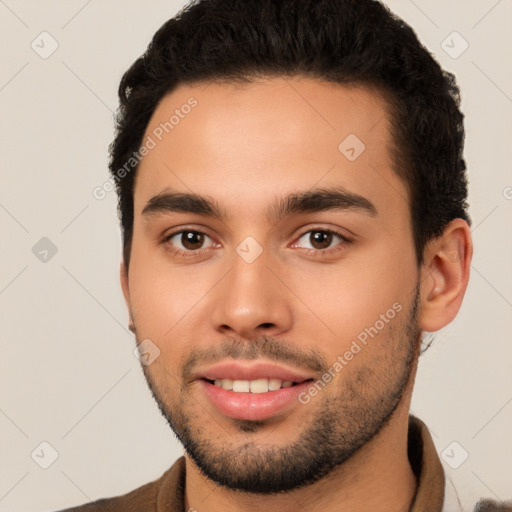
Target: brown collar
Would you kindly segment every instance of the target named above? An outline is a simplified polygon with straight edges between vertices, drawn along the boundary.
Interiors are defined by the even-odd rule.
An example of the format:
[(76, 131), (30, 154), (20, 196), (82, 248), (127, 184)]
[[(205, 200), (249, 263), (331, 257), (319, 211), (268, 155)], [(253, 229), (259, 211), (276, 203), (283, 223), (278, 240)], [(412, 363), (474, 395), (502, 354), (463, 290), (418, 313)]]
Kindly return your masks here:
[(411, 466), (416, 476), (418, 483), (416, 494), (409, 512), (423, 512), (427, 510), (430, 512), (441, 512), (443, 507), (445, 488), (445, 477), (443, 468), (431, 436), (426, 425), (419, 419), (411, 415), (409, 419), (408, 444), (408, 455)]

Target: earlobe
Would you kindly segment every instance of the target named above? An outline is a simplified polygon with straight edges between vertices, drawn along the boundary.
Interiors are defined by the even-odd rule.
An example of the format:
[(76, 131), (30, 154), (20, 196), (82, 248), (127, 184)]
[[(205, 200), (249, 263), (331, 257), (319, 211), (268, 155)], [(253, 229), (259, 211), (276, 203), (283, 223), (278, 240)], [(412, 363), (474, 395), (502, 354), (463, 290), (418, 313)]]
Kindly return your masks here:
[(421, 301), (420, 328), (425, 331), (434, 332), (449, 324), (455, 317), (459, 310), (466, 290), (469, 278), (469, 272), (473, 249), (470, 231), (467, 222), (461, 219), (454, 219), (446, 227), (441, 236), (430, 242), (425, 249), (423, 265), (421, 275)]
[(136, 329), (134, 323), (133, 317), (131, 311), (130, 302), (129, 283), (128, 270), (122, 261), (120, 268), (120, 280), (124, 298), (128, 309), (130, 318), (129, 319), (129, 323), (128, 328), (132, 333), (136, 333)]

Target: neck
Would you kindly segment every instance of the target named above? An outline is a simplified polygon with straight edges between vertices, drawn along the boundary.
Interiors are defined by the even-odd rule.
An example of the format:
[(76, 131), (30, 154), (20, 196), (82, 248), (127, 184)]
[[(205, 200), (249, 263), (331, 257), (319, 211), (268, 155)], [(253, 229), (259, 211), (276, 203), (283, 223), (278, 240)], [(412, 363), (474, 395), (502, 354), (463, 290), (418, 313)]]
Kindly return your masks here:
[(385, 427), (345, 463), (314, 484), (286, 493), (274, 495), (248, 494), (230, 490), (217, 485), (204, 476), (190, 458), (186, 455), (186, 475), (185, 510), (192, 510), (214, 512), (233, 512), (241, 510), (248, 512), (265, 510), (265, 512), (296, 512), (298, 503), (309, 512), (360, 512), (371, 510), (378, 512), (405, 512), (409, 511), (416, 489), (417, 483), (409, 462), (407, 452), (407, 441), (409, 400), (404, 400)]

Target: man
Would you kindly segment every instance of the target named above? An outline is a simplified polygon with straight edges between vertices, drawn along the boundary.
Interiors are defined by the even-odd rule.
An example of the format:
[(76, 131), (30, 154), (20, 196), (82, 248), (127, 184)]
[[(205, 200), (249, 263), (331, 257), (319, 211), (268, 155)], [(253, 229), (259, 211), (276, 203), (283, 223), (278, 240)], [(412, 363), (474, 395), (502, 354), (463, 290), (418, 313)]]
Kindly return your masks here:
[[(409, 27), (374, 0), (216, 0), (194, 2), (157, 32), (144, 56), (137, 60), (124, 76), (119, 89), (121, 104), (109, 168), (118, 191), (124, 246), (121, 283), (141, 354), (160, 354), (142, 366), (155, 400), (187, 452), (159, 479), (125, 495), (70, 509), (86, 511), (328, 511), (431, 512), (459, 510), (455, 491), (448, 485), (426, 425), (408, 414), (423, 332), (435, 332), (452, 321), (460, 308), (468, 281), (472, 250), (466, 201), (467, 185), (462, 149), (464, 133), (455, 78), (440, 69)], [(510, 505), (481, 501), (474, 510), (512, 510)]]

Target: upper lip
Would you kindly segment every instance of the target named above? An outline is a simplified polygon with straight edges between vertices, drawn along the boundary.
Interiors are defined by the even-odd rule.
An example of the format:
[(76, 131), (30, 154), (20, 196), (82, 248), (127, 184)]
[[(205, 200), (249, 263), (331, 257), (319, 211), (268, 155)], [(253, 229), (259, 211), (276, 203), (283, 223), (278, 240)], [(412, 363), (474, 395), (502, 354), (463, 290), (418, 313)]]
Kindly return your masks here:
[(198, 370), (195, 375), (197, 379), (215, 380), (220, 379), (243, 380), (253, 380), (265, 378), (270, 379), (278, 379), (284, 381), (291, 381), (297, 383), (312, 379), (312, 376), (300, 371), (288, 368), (275, 364), (263, 362), (257, 362), (249, 364), (242, 364), (238, 362), (230, 361), (224, 361), (207, 368)]

